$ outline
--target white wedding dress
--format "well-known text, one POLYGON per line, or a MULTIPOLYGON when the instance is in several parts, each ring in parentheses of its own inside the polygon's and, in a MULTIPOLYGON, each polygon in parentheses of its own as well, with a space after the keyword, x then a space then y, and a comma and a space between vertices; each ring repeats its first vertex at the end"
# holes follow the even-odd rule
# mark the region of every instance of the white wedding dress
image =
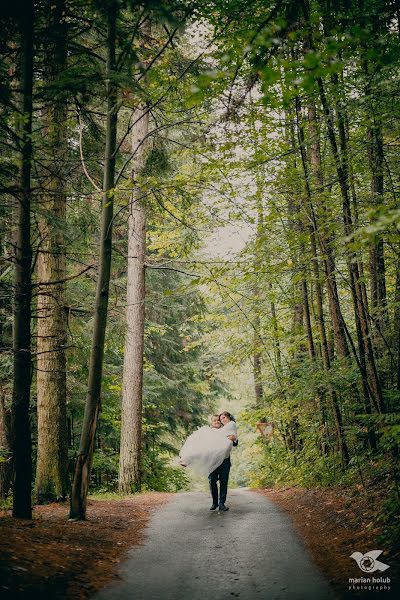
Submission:
POLYGON ((188 437, 180 452, 180 465, 189 467, 203 476, 207 476, 222 464, 223 460, 228 457, 232 448, 232 441, 228 439, 228 435, 237 435, 237 428, 235 422, 231 421, 224 426, 218 429, 205 426, 197 430, 188 437))

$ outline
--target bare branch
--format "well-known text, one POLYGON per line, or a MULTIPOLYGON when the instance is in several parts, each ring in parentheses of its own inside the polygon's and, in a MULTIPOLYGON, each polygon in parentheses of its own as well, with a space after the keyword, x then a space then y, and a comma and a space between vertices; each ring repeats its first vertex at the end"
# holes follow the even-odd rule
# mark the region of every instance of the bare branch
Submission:
POLYGON ((59 284, 75 279, 79 277, 91 269, 95 268, 96 264, 93 264, 88 266, 81 271, 77 274, 73 275, 70 276, 60 280, 56 280, 45 282, 36 282, 31 286, 34 287, 39 287, 59 284))
POLYGON ((98 193, 102 193, 102 189, 100 188, 89 174, 86 167, 83 154, 82 140, 83 132, 83 128, 80 116, 80 114, 79 110, 77 110, 77 114, 79 125, 79 146, 81 162, 83 170, 86 176, 89 181, 93 186, 98 193))

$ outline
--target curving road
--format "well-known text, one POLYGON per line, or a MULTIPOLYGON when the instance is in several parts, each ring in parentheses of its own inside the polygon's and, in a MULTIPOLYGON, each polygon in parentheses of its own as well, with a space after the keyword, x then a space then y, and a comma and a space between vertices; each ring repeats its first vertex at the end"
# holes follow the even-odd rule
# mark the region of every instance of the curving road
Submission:
POLYGON ((162 507, 154 514, 146 531, 146 538, 143 545, 133 548, 119 570, 122 581, 105 588, 95 596, 96 600, 228 600, 236 598, 244 600, 333 600, 335 596, 311 560, 287 517, 276 506, 263 496, 249 490, 230 490, 228 496, 229 511, 225 513, 209 512, 210 500, 206 493, 177 493, 170 502, 162 507))

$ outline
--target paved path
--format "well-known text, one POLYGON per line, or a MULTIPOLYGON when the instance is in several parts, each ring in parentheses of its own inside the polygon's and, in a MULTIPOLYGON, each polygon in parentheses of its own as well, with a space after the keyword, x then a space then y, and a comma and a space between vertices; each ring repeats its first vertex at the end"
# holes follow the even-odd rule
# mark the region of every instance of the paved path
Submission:
POLYGON ((143 546, 133 547, 120 570, 122 581, 105 588, 96 596, 94 600, 229 600, 237 598, 244 600, 334 600, 334 595, 310 559, 287 517, 272 503, 263 496, 248 490, 229 490, 228 498, 230 509, 227 513, 209 512, 210 501, 207 493, 181 493, 156 511, 149 524, 143 546))

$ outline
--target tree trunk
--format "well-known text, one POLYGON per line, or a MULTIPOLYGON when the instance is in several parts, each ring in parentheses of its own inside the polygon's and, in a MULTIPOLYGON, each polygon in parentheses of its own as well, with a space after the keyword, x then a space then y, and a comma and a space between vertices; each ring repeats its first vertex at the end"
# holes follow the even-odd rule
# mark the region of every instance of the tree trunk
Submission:
POLYGON ((307 337, 308 346, 308 350, 309 356, 311 360, 315 360, 316 355, 315 350, 313 335, 311 318, 310 311, 309 298, 307 282, 305 278, 302 281, 302 292, 304 311, 305 325, 307 337))
POLYGON ((116 32, 117 10, 115 2, 107 4, 107 76, 106 80, 107 110, 105 154, 100 245, 99 269, 96 292, 94 326, 89 371, 87 396, 79 450, 76 462, 71 494, 70 513, 70 518, 82 520, 86 518, 87 496, 90 480, 94 443, 98 414, 100 409, 102 373, 105 335, 107 320, 112 251, 112 229, 114 194, 116 139, 118 109, 117 108, 117 87, 113 78, 116 67, 116 32))
MULTIPOLYGON (((382 238, 372 242, 369 253, 370 278, 371 288, 371 306, 378 314, 379 321, 385 321, 386 307, 386 291, 385 270, 384 247, 382 238)), ((371 192, 373 205, 381 205, 383 202, 384 186, 383 167, 383 144, 381 127, 378 125, 368 127, 367 138, 368 136, 368 155, 371 174, 371 192)))
POLYGON ((400 392, 400 259, 398 259, 396 269, 395 305, 394 322, 394 328, 393 328, 395 339, 395 344, 394 342, 395 350, 396 376, 396 386, 398 391, 400 392))
MULTIPOLYGON (((374 99, 370 89, 371 75, 367 58, 363 58, 362 63, 366 81, 365 90, 365 95, 368 105, 370 122, 367 129, 367 141, 368 159, 371 175, 371 194, 372 206, 382 205, 384 200, 384 157, 382 127, 380 116, 374 109, 374 99)), ((383 239, 379 238, 372 242, 369 251, 370 285, 371 295, 371 305, 374 314, 374 318, 378 321, 381 328, 386 324, 387 318, 386 279, 383 239)), ((374 22, 372 28, 372 39, 376 43, 382 33, 379 23, 374 22)), ((367 56, 367 48, 364 42, 361 47, 365 56, 367 56)))
POLYGON ((276 311, 275 302, 271 300, 270 308, 271 306, 271 314, 273 333, 273 342, 274 354, 276 365, 276 369, 279 374, 282 373, 282 361, 280 344, 279 335, 278 321, 276 311))
MULTIPOLYGON (((37 263, 39 284, 37 338, 37 397, 38 441, 35 488, 35 498, 40 503, 65 498, 68 490, 68 450, 66 400, 66 360, 67 326, 65 308, 65 285, 66 267, 64 231, 66 214, 66 194, 64 189, 63 174, 67 140, 65 124, 67 113, 66 100, 57 98, 45 108, 43 117, 46 145, 45 173, 42 181, 41 212, 39 223, 41 242, 37 263)), ((49 21, 48 27, 47 86, 53 85, 66 67, 66 47, 65 0, 51 0, 48 5, 49 21)))
MULTIPOLYGON (((359 215, 357 197, 355 185, 354 170, 350 161, 348 166, 349 176, 349 185, 351 194, 352 204, 352 209, 354 217, 354 226, 356 230, 359 226, 359 215)), ((364 270, 364 265, 361 256, 358 257, 359 272, 361 280, 360 281, 361 294, 363 305, 365 308, 366 314, 370 317, 369 313, 367 292, 365 283, 364 282, 366 278, 364 270)), ((344 114, 345 125, 346 129, 346 138, 349 139, 349 129, 348 120, 346 114, 344 114)))
MULTIPOLYGON (((317 196, 317 204, 320 214, 319 219, 311 205, 312 227, 311 244, 314 261, 314 278, 319 282, 319 271, 316 242, 318 238, 326 280, 329 312, 331 318, 336 348, 339 356, 343 358, 349 356, 349 352, 337 288, 335 268, 335 260, 333 255, 332 246, 333 241, 327 225, 327 211, 324 198, 324 181, 322 169, 320 144, 315 105, 311 102, 308 108, 308 124, 310 135, 310 154, 311 174, 317 196), (322 219, 322 223, 318 222, 322 219)), ((322 355, 327 367, 330 363, 330 359, 323 317, 322 294, 320 283, 317 287, 317 311, 321 336, 322 355)))
MULTIPOLYGON (((383 399, 370 337, 367 311, 363 301, 363 294, 357 259, 354 252, 347 246, 347 260, 358 342, 360 357, 354 352, 358 367, 359 367, 365 396, 366 410, 371 399, 379 412, 383 409, 383 399)), ((344 113, 340 100, 336 100, 337 118, 341 154, 339 150, 331 109, 328 102, 322 77, 317 77, 317 84, 327 127, 327 133, 335 165, 342 197, 344 232, 347 239, 352 235, 353 229, 349 191, 348 157, 344 113)), ((303 0, 303 9, 308 28, 307 44, 309 48, 313 48, 312 30, 310 23, 310 10, 308 0, 303 0)), ((331 79, 339 95, 338 77, 334 74, 331 79)))
MULTIPOLYGON (((348 266, 354 309, 362 374, 365 369, 364 381, 370 392, 371 398, 378 413, 384 410, 382 392, 377 370, 374 352, 371 339, 368 314, 363 301, 362 284, 360 280, 359 268, 357 258, 354 252, 348 250, 348 266)), ((344 233, 348 239, 354 232, 352 218, 349 191, 348 162, 349 162, 343 110, 340 102, 338 99, 336 108, 342 160, 338 155, 334 155, 343 201, 343 211, 344 233)), ((339 81, 336 74, 332 78, 334 84, 339 92, 339 81)), ((332 146, 332 135, 330 137, 332 146)), ((334 154, 334 144, 332 150, 334 154)))
POLYGON ((0 388, 0 500, 5 500, 10 489, 12 476, 11 453, 11 430, 10 432, 11 418, 10 411, 7 409, 5 401, 5 395, 0 388))
MULTIPOLYGON (((353 304, 359 350, 359 358, 354 352, 360 372, 363 392, 365 413, 370 415, 372 411, 371 399, 375 399, 375 406, 379 411, 379 392, 380 388, 375 386, 376 396, 371 389, 368 379, 366 360, 365 342, 371 342, 367 337, 368 322, 363 299, 362 290, 359 279, 358 264, 353 252, 347 251, 347 258, 351 293, 353 304)), ((345 234, 348 238, 353 232, 348 183, 347 158, 345 135, 343 117, 338 110, 341 146, 344 154, 343 164, 340 158, 330 109, 326 98, 322 79, 318 79, 321 99, 326 119, 330 144, 336 167, 342 196, 344 229, 345 234)), ((369 429, 368 437, 371 448, 376 448, 376 443, 374 431, 369 429)))
MULTIPOLYGON (((10 490, 12 477, 12 463, 11 458, 12 454, 11 441, 11 400, 9 375, 5 371, 0 374, 0 500, 5 500, 10 490)), ((12 311, 12 284, 8 279, 7 275, 11 268, 8 261, 4 260, 0 262, 0 345, 2 352, 12 354, 12 336, 9 315, 12 311)), ((0 231, 3 233, 11 229, 12 217, 12 211, 9 211, 8 205, 0 206, 0 231)), ((9 258, 8 253, 6 239, 2 236, 0 239, 0 256, 9 258)))
POLYGON ((28 0, 21 14, 21 72, 20 76, 22 96, 21 111, 24 118, 21 125, 20 136, 21 163, 20 170, 20 184, 21 188, 16 210, 17 222, 14 280, 13 335, 14 368, 13 379, 12 430, 13 462, 15 475, 13 493, 13 517, 30 519, 32 517, 31 496, 32 471, 31 440, 31 433, 29 416, 31 373, 31 271, 32 255, 30 235, 31 231, 30 220, 31 203, 32 123, 33 57, 33 31, 34 13, 33 0, 28 0))
MULTIPOLYGON (((368 319, 363 302, 357 261, 353 251, 347 249, 347 257, 349 274, 360 356, 358 361, 364 389, 368 390, 377 410, 381 412, 383 405, 383 400, 380 385, 378 378, 369 332, 368 319), (367 360, 369 368, 367 374, 367 360)), ((338 118, 339 132, 343 161, 340 156, 330 108, 326 96, 322 79, 318 78, 321 101, 326 119, 329 139, 338 177, 342 197, 344 232, 348 239, 352 234, 353 230, 348 183, 348 172, 347 168, 348 160, 343 118, 339 105, 338 108, 338 118)), ((369 402, 366 397, 366 410, 369 402)))
MULTIPOLYGON (((300 117, 300 112, 299 101, 297 101, 296 111, 299 136, 299 140, 306 193, 308 205, 307 210, 310 221, 310 244, 312 253, 313 271, 315 281, 317 305, 317 317, 321 341, 322 364, 325 371, 330 371, 330 363, 323 311, 323 302, 321 285, 319 275, 319 266, 316 241, 316 236, 318 232, 318 226, 312 200, 312 196, 309 173, 309 167, 305 150, 305 139, 303 127, 300 117)), ((310 153, 312 157, 310 161, 315 170, 314 179, 317 183, 317 190, 320 194, 323 192, 322 187, 323 179, 320 159, 319 142, 319 138, 316 130, 315 115, 315 111, 312 105, 310 115, 310 106, 308 113, 308 123, 311 124, 310 132, 312 140, 312 145, 310 153)), ((339 452, 344 465, 347 465, 349 461, 349 455, 348 448, 344 433, 342 415, 337 395, 334 389, 329 390, 336 427, 339 452)), ((322 423, 326 429, 326 418, 325 403, 321 393, 320 402, 320 408, 322 423)), ((312 348, 310 346, 310 356, 315 361, 315 351, 311 352, 312 348)))
MULTIPOLYGON (((292 329, 293 333, 296 337, 303 332, 305 306, 304 301, 304 289, 303 282, 299 283, 296 282, 293 287, 293 294, 295 301, 293 308, 293 322, 292 329)), ((289 194, 287 198, 287 208, 289 220, 289 227, 291 231, 295 232, 295 237, 301 236, 302 225, 299 216, 300 209, 298 199, 289 194)), ((294 169, 297 169, 297 154, 295 124, 295 118, 288 113, 285 115, 286 129, 286 135, 287 141, 292 151, 294 169)), ((300 252, 296 249, 290 246, 289 250, 291 259, 295 265, 300 267, 304 272, 304 258, 302 252, 300 257, 300 252)), ((302 343, 301 351, 305 350, 304 346, 302 343)))
POLYGON ((119 493, 128 494, 140 489, 141 483, 142 408, 143 357, 144 345, 145 302, 145 263, 146 241, 146 212, 145 207, 141 200, 141 188, 136 181, 136 176, 141 174, 145 165, 148 144, 145 140, 149 130, 149 113, 145 106, 135 110, 133 117, 135 124, 132 131, 132 152, 134 156, 133 161, 132 180, 133 186, 128 223, 128 248, 126 333, 124 353, 123 386, 121 425, 121 435, 119 477, 119 493))
MULTIPOLYGON (((253 357, 253 372, 255 397, 257 405, 260 405, 263 398, 262 367, 262 354, 260 348, 261 322, 259 309, 260 303, 260 292, 258 280, 258 273, 261 268, 262 262, 262 248, 263 246, 262 239, 264 227, 264 214, 262 196, 262 183, 260 173, 256 178, 256 186, 257 186, 255 198, 256 202, 257 220, 257 225, 254 252, 254 274, 255 278, 253 288, 254 310, 254 331, 253 342, 254 346, 253 357)), ((254 127, 253 134, 256 134, 254 127)))

